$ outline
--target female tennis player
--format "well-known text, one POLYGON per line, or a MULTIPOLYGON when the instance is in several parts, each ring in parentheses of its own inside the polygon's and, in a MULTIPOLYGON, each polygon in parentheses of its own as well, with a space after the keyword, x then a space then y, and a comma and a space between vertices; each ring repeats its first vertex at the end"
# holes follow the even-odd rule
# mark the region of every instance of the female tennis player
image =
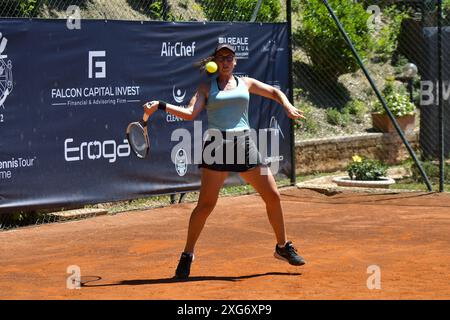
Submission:
POLYGON ((305 264, 305 260, 298 254, 291 241, 287 241, 284 221, 279 192, 274 178, 269 169, 262 173, 263 166, 254 141, 250 137, 249 133, 250 129, 248 117, 249 94, 256 94, 276 101, 283 107, 289 118, 295 119, 304 118, 302 111, 295 108, 284 94, 278 89, 252 78, 246 77, 238 78, 233 73, 236 63, 235 50, 233 46, 226 44, 219 44, 209 59, 205 59, 205 63, 211 59, 218 64, 217 77, 200 85, 190 102, 188 108, 184 108, 166 103, 162 101, 151 101, 144 104, 145 113, 149 115, 160 109, 186 120, 193 120, 205 107, 207 111, 208 125, 208 131, 213 130, 220 131, 223 136, 211 135, 211 140, 207 140, 204 145, 201 168, 201 184, 198 202, 190 217, 186 244, 179 261, 175 276, 179 279, 187 279, 190 273, 191 264, 194 259, 194 248, 208 217, 215 207, 220 190, 229 172, 239 172, 240 176, 258 192, 264 201, 270 223, 274 231, 277 243, 275 247, 274 256, 291 264, 297 266, 305 264), (230 160, 226 155, 230 143, 235 155, 241 150, 241 154, 245 154, 245 161, 235 161, 236 157, 230 160), (215 143, 215 147, 212 155, 215 161, 206 161, 207 156, 205 152, 210 143, 215 143), (233 132, 235 138, 230 141, 227 137, 228 132, 233 132), (223 156, 216 157, 220 149, 223 156))

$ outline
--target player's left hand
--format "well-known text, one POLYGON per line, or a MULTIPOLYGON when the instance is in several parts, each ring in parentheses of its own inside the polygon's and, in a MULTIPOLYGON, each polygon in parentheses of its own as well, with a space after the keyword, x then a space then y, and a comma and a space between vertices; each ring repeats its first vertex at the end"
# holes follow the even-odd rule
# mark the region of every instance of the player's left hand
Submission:
POLYGON ((292 119, 305 119, 304 115, 302 110, 298 109, 292 105, 291 104, 287 106, 285 106, 285 110, 287 114, 288 117, 292 119))

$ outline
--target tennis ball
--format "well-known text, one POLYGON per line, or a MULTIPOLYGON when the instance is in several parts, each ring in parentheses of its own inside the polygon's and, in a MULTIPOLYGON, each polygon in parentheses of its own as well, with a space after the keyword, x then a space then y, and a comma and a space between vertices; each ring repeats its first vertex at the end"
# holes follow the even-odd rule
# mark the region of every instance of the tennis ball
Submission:
POLYGON ((213 61, 211 61, 206 64, 206 68, 207 72, 212 73, 216 72, 218 68, 217 64, 213 61))

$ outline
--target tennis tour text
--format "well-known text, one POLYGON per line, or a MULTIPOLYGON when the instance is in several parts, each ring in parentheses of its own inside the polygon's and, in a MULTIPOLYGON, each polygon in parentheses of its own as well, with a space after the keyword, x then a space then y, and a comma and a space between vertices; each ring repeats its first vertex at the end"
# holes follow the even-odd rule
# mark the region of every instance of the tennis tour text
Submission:
POLYGON ((28 158, 24 158, 21 157, 17 158, 11 158, 10 160, 0 161, 0 180, 2 180, 11 179, 13 175, 13 171, 11 169, 25 168, 34 166, 35 165, 36 157, 28 158))

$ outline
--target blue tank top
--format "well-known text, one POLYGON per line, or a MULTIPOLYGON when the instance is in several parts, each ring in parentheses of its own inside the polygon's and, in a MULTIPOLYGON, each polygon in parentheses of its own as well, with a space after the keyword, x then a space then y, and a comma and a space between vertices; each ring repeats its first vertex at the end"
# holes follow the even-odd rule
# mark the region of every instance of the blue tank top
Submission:
POLYGON ((238 131, 250 129, 248 118, 249 94, 248 88, 243 81, 235 77, 237 83, 237 87, 233 89, 224 91, 219 90, 217 79, 212 81, 206 106, 208 121, 208 129, 217 129, 221 131, 238 131))

